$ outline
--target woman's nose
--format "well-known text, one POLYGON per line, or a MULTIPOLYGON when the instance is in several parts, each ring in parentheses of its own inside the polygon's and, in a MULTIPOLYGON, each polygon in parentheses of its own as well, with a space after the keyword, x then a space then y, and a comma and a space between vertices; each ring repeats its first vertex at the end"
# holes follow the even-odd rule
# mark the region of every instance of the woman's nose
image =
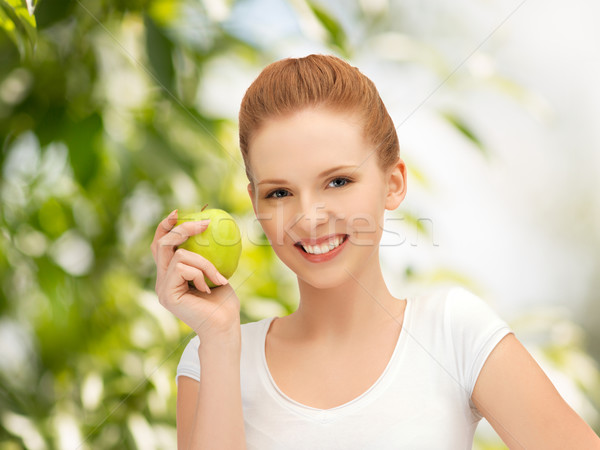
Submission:
POLYGON ((317 202, 312 202, 304 208, 304 220, 308 228, 312 229, 316 228, 320 224, 326 222, 328 219, 328 212, 326 207, 326 203, 322 201, 315 201, 317 202))
POLYGON ((327 203, 321 200, 308 198, 298 203, 299 208, 295 215, 293 222, 293 229, 302 237, 316 237, 311 235, 316 233, 318 228, 329 221, 330 212, 327 203))

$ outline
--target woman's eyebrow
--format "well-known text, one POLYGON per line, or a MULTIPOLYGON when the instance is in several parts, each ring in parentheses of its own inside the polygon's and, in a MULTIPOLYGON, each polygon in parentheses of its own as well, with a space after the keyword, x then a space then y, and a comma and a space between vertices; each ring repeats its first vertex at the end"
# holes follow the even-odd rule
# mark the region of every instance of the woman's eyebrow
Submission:
MULTIPOLYGON (((340 165, 326 170, 322 172, 318 175, 319 178, 324 177, 332 173, 342 169, 356 169, 360 166, 356 165, 340 165)), ((285 184, 287 181, 283 179, 270 179, 261 181, 256 185, 271 184, 285 184)))

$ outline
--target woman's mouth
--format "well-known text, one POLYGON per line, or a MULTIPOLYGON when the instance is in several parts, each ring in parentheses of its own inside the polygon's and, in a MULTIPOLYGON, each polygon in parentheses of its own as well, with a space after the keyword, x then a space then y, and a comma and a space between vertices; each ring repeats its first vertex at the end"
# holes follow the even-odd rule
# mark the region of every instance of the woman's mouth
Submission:
POLYGON ((315 245, 303 244, 299 242, 295 244, 295 245, 306 259, 312 262, 321 262, 329 260, 335 256, 344 248, 349 236, 347 235, 336 235, 321 243, 315 245))

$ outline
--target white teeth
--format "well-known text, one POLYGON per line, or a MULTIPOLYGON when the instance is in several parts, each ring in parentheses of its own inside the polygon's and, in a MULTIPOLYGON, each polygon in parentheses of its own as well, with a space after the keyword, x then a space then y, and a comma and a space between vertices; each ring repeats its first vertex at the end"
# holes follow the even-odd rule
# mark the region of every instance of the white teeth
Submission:
POLYGON ((323 254, 328 252, 340 245, 344 238, 345 237, 337 236, 320 245, 310 246, 312 245, 304 245, 302 246, 307 253, 316 254, 323 254))

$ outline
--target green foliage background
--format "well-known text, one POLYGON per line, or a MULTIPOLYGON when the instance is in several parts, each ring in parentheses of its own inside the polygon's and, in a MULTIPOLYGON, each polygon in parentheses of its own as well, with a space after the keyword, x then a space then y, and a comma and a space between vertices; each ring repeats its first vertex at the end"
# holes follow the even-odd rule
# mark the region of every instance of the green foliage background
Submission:
MULTIPOLYGON (((240 59, 255 73, 274 58, 264 49, 225 28, 205 2, 155 0, 43 1, 0 0, 0 166, 2 171, 0 217, 0 339, 10 343, 0 365, 0 448, 175 448, 175 367, 192 332, 159 307, 153 292, 154 267, 149 248, 157 222, 175 207, 205 204, 228 210, 249 230, 254 216, 245 190, 246 180, 238 149, 235 123, 229 118, 206 114, 197 98, 207 64, 219 57, 240 59), (186 33, 183 24, 194 20, 195 32, 186 33)), ((293 311, 294 281, 282 268, 256 226, 252 244, 245 245, 240 268, 232 280, 242 302, 243 322, 293 311)), ((323 29, 323 47, 348 58, 353 54, 342 24, 320 3, 306 2, 307 9, 323 29)), ((475 132, 447 111, 445 118, 480 149, 484 149, 475 132)), ((464 275, 441 271, 430 278, 468 282, 464 275)), ((367 25, 385 24, 384 17, 364 17, 367 25)), ((414 276, 409 268, 398 276, 414 276)), ((416 180, 424 178, 413 168, 416 180)))
MULTIPOLYGON (((19 2, 1 2, 0 11, 4 32, 0 32, 0 80, 13 86, 0 104, 3 179, 2 188, 0 311, 4 322, 22 325, 14 336, 28 352, 0 373, 0 445, 7 448, 65 448, 64 439, 84 442, 81 448, 138 448, 148 427, 154 428, 153 446, 172 448, 174 444, 175 399, 174 370, 191 331, 163 312, 153 296, 154 270, 149 247, 157 222, 174 207, 187 205, 189 197, 229 211, 241 219, 249 213, 244 193, 231 187, 245 188, 232 121, 203 115, 196 107, 195 98, 204 63, 216 55, 234 54, 256 65, 266 62, 257 50, 205 19, 211 36, 197 43, 177 36, 173 28, 185 5, 180 2, 71 2, 47 0, 39 4, 32 17, 19 2), (133 78, 132 83, 143 83, 135 103, 122 103, 106 94, 107 74, 113 71, 133 78), (184 193, 174 192, 184 184, 184 193)), ((246 246, 240 280, 249 266, 258 272, 240 287, 239 297, 251 299, 243 305, 244 321, 257 319, 251 304, 268 307, 274 298, 285 298, 286 283, 275 283, 270 246, 246 246)))

